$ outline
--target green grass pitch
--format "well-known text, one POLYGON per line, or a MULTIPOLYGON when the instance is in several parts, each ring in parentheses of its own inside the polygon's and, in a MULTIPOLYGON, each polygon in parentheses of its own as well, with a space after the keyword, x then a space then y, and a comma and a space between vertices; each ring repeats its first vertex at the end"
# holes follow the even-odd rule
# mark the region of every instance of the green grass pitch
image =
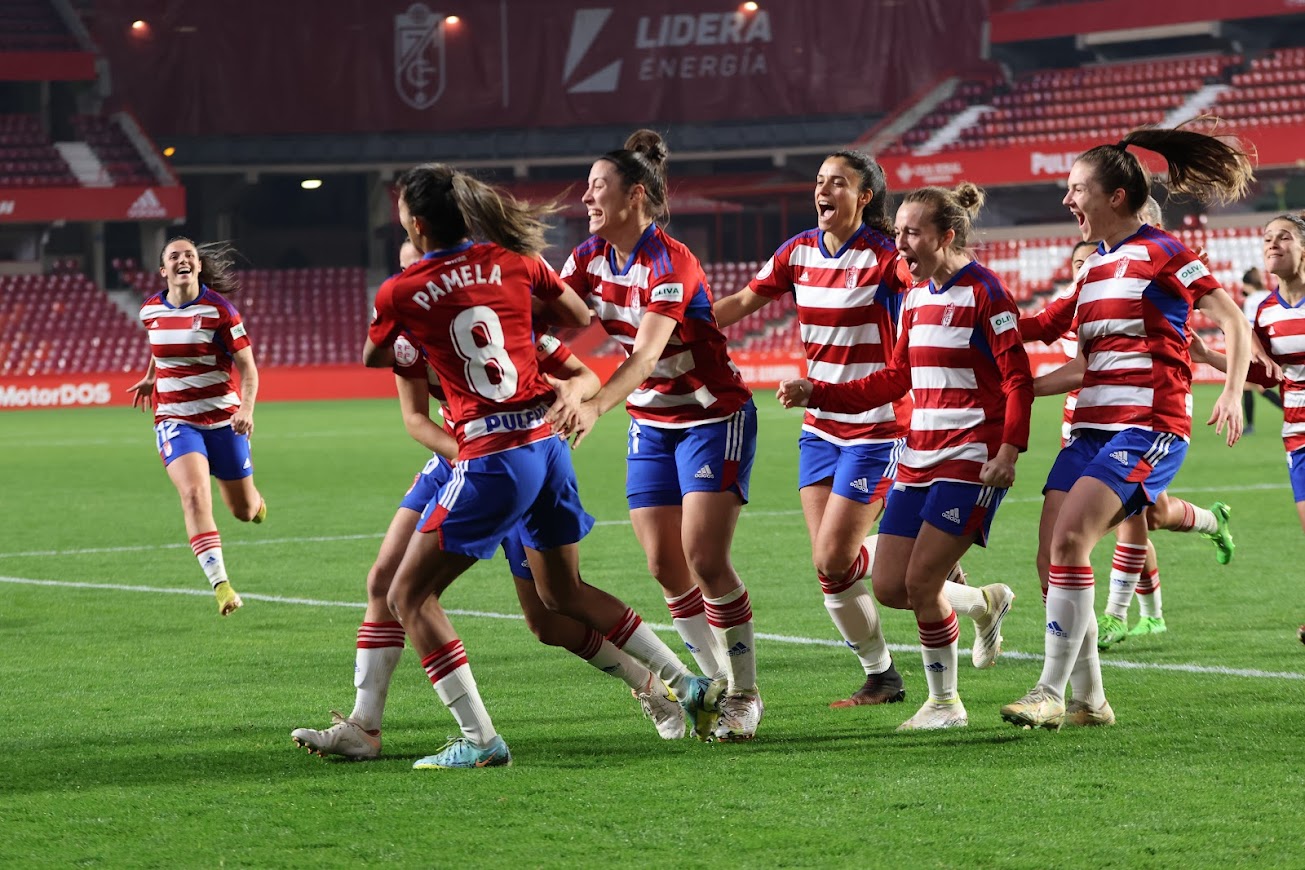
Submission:
MULTIPOLYGON (((1305 866, 1305 648, 1297 640, 1305 550, 1286 477, 1276 409, 1259 404, 1259 431, 1230 451, 1202 425, 1215 393, 1207 386, 1196 391, 1197 433, 1173 492, 1203 505, 1219 498, 1232 504, 1237 555, 1225 568, 1200 536, 1157 533, 1169 634, 1129 641, 1104 655, 1106 688, 1120 720, 1116 728, 1026 732, 1001 723, 997 709, 1030 689, 1039 673, 1044 628, 1034 564, 1040 487, 1057 445, 1059 403, 1048 398, 1035 405, 1035 447, 1019 461, 1017 483, 996 518, 991 548, 964 560, 972 583, 1008 582, 1019 596, 1004 628, 1006 653, 993 670, 959 675, 971 725, 962 731, 902 735, 893 731, 926 697, 913 618, 885 610, 883 625, 908 684, 907 702, 882 708, 828 709, 862 682, 854 656, 841 647, 821 603, 795 490, 798 416, 760 394, 760 449, 733 556, 754 603, 766 719, 752 744, 722 745, 661 741, 624 688, 561 651, 539 647, 523 626, 502 559, 476 565, 446 596, 489 710, 516 757, 513 768, 466 772, 410 770, 456 729, 409 650, 396 674, 385 722, 383 759, 369 763, 326 762, 291 745, 290 730, 329 724, 328 710, 352 708, 352 660, 365 574, 399 498, 425 457, 404 435, 394 401, 263 404, 254 443, 257 479, 270 504, 269 522, 255 527, 218 516, 230 573, 247 606, 223 621, 187 544, 176 496, 157 460, 148 418, 122 408, 0 414, 0 707, 5 715, 0 770, 0 866, 515 867, 1065 867, 1305 866)), ((575 455, 585 504, 601 523, 581 547, 586 579, 617 593, 658 626, 670 621, 628 525, 623 496, 623 415, 611 413, 575 455)), ((1103 604, 1110 550, 1097 549, 1098 599, 1103 604)))

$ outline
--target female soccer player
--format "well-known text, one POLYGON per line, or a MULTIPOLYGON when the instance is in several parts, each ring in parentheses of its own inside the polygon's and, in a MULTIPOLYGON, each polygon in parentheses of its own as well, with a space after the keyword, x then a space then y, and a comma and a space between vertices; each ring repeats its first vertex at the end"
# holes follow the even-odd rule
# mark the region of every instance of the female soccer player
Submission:
POLYGON ((400 221, 423 259, 381 285, 362 359, 369 366, 390 366, 397 360, 393 348, 402 330, 411 336, 440 380, 455 422, 459 459, 450 478, 421 517, 391 583, 386 601, 422 660, 423 667, 463 733, 435 754, 416 761, 415 768, 476 768, 511 764, 510 752, 487 715, 460 640, 438 600, 444 589, 480 558, 489 558, 513 529, 518 527, 541 599, 547 607, 588 625, 669 683, 690 712, 700 713, 708 680, 693 676, 630 607, 579 578, 577 544, 594 523, 580 504, 570 457, 543 420, 555 393, 538 373, 531 322, 534 299, 561 321, 578 326, 588 323, 589 312, 538 256, 544 236, 543 211, 500 196, 497 191, 445 165, 426 164, 407 171, 398 181, 400 221))
POLYGON ((606 331, 621 343, 629 355, 594 398, 574 407, 559 403, 551 416, 557 429, 579 444, 602 414, 625 402, 629 415, 627 498, 635 533, 646 554, 650 571, 662 586, 677 629, 705 673, 726 676, 718 723, 710 736, 723 741, 752 739, 764 711, 756 680, 755 637, 748 591, 730 563, 730 547, 742 504, 746 503, 756 437, 756 414, 751 395, 728 356, 725 339, 713 319, 710 293, 698 258, 657 223, 667 217, 666 144, 655 131, 635 132, 621 149, 605 154, 592 165, 584 198, 592 237, 574 250, 563 267, 562 277, 598 314, 606 331))
POLYGON ((229 581, 213 512, 210 476, 216 478, 223 501, 239 521, 261 523, 267 514, 266 504, 254 484, 250 445, 259 379, 250 340, 239 312, 223 295, 240 286, 231 271, 234 251, 226 244, 197 246, 191 239, 178 237, 169 241, 160 255, 160 273, 168 286, 145 301, 139 316, 148 333, 152 355, 146 375, 127 390, 133 393, 133 407, 153 408, 157 447, 169 477, 179 493, 190 545, 216 595, 220 616, 229 615, 244 604, 229 581), (231 380, 233 364, 240 377, 239 390, 231 380))
POLYGON ((1066 388, 1082 384, 1072 426, 1073 439, 1061 452, 1048 476, 1047 489, 1066 493, 1054 516, 1043 518, 1052 527, 1044 669, 1036 688, 1000 711, 1011 724, 1059 729, 1066 718, 1065 688, 1081 657, 1085 661, 1087 696, 1077 696, 1070 720, 1082 724, 1109 724, 1115 718, 1103 690, 1096 656, 1098 628, 1093 608, 1094 579, 1089 557, 1094 546, 1110 529, 1153 502, 1171 482, 1185 456, 1190 426, 1190 370, 1188 321, 1193 307, 1200 308, 1224 330, 1228 343, 1231 370, 1209 420, 1232 446, 1242 434, 1240 396, 1250 353, 1249 329, 1239 309, 1193 252, 1165 232, 1144 224, 1138 216, 1152 185, 1149 171, 1127 148, 1134 145, 1163 155, 1168 164, 1171 189, 1206 200, 1238 198, 1254 175, 1244 152, 1220 140, 1187 130, 1147 129, 1134 131, 1117 144, 1099 146, 1081 154, 1071 169, 1064 203, 1077 220, 1083 238, 1103 240, 1077 275, 1079 358, 1064 371, 1066 388))
MULTIPOLYGON (((785 406, 810 405, 845 414, 879 406, 913 391, 915 406, 906 445, 882 518, 872 580, 877 598, 887 605, 915 611, 929 696, 917 713, 901 725, 898 730, 929 730, 966 726, 969 718, 957 692, 958 625, 955 609, 944 589, 948 573, 974 542, 985 547, 995 510, 1015 477, 1015 460, 1027 447, 1033 381, 1017 325, 1019 311, 998 276, 974 260, 967 249, 973 218, 984 200, 981 190, 966 182, 951 191, 929 186, 907 195, 897 213, 896 244, 916 283, 903 306, 900 336, 887 368, 850 383, 834 384, 803 379, 783 382, 778 393, 785 406)), ((974 616, 990 608, 980 590, 958 587, 971 595, 964 603, 974 616)))
MULTIPOLYGON (((745 288, 714 303, 714 312, 721 327, 729 326, 786 294, 794 293, 810 378, 834 384, 846 383, 882 369, 895 342, 901 301, 912 280, 894 244, 884 171, 870 156, 858 151, 838 151, 826 157, 817 175, 814 196, 817 226, 786 241, 745 288)), ((857 654, 865 674, 864 684, 833 708, 896 702, 905 698, 903 680, 893 665, 871 594, 863 581, 872 566, 877 536, 866 537, 883 510, 911 415, 911 402, 904 396, 893 402, 849 415, 809 405, 799 441, 799 491, 825 607, 848 647, 857 654)), ((977 627, 975 666, 991 665, 997 646, 984 644, 984 638, 998 636, 1000 616, 977 627)), ((998 584, 987 588, 992 614, 1005 614, 1012 596, 1008 587, 998 584)))

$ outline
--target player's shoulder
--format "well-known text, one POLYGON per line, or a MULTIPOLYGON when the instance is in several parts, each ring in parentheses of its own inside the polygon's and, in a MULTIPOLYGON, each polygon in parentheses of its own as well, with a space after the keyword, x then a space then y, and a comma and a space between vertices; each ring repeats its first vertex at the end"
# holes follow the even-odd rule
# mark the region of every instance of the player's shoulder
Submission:
POLYGON ((969 266, 966 278, 968 283, 974 288, 976 300, 981 297, 988 301, 1009 299, 1009 293, 1002 279, 997 273, 978 261, 973 261, 969 266))
POLYGON ((776 255, 786 255, 795 249, 803 247, 818 248, 819 244, 821 231, 817 228, 812 228, 798 233, 787 240, 776 250, 776 255))
POLYGON ((224 312, 229 316, 235 318, 239 318, 239 312, 234 303, 215 290, 206 286, 202 295, 199 301, 205 304, 211 305, 220 312, 224 312))
POLYGON ((1164 230, 1148 224, 1142 227, 1134 238, 1152 252, 1152 260, 1163 263, 1178 254, 1185 252, 1194 256, 1188 247, 1176 237, 1164 230))
POLYGON ((658 226, 641 247, 640 258, 649 269, 651 277, 655 278, 673 273, 684 279, 692 271, 702 271, 701 263, 687 245, 671 236, 658 226))

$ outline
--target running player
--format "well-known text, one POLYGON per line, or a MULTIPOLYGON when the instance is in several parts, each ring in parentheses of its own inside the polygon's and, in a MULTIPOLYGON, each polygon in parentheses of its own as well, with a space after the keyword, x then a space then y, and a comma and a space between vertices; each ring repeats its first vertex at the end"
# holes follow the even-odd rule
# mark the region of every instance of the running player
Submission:
POLYGON ((459 457, 451 477, 421 515, 388 591, 387 602, 422 661, 423 667, 463 733, 435 754, 416 761, 415 768, 472 768, 510 765, 511 755, 483 705, 462 644, 438 601, 444 589, 480 558, 489 558, 513 529, 518 527, 543 604, 591 627, 669 683, 689 711, 699 714, 709 681, 692 675, 630 607, 579 578, 577 544, 594 522, 580 505, 570 456, 543 420, 555 393, 539 374, 530 323, 535 299, 558 321, 581 327, 589 321, 588 309, 537 256, 543 244, 545 209, 528 207, 449 167, 427 163, 406 172, 398 181, 400 222, 423 258, 381 286, 362 359, 368 366, 391 366, 397 360, 393 348, 402 330, 410 334, 441 381, 454 421, 459 457))
MULTIPOLYGON (((879 601, 915 611, 929 696, 917 713, 901 725, 898 730, 932 730, 967 726, 968 716, 957 692, 957 652, 959 633, 956 611, 944 587, 949 572, 974 542, 985 547, 995 511, 1015 478, 1015 460, 1027 447, 1033 381, 1018 328, 1018 309, 997 275, 975 261, 967 249, 973 221, 984 199, 976 186, 964 182, 955 189, 923 188, 907 195, 897 213, 896 245, 916 284, 904 302, 899 339, 887 367, 855 382, 834 384, 803 379, 781 383, 779 397, 786 406, 814 405, 831 411, 852 413, 898 399, 910 388, 916 402, 906 445, 882 518, 872 581, 879 601)), ((980 590, 958 587, 972 594, 967 615, 978 616, 990 608, 980 590)))
POLYGON ((1138 215, 1152 186, 1149 171, 1127 148, 1134 145, 1160 154, 1167 159, 1171 189, 1207 200, 1240 198, 1254 174, 1244 153, 1221 140, 1187 130, 1145 129, 1134 131, 1117 144, 1098 146, 1080 155, 1071 169, 1064 203, 1077 220, 1084 240, 1102 239, 1077 276, 1079 357, 1062 371, 1061 385, 1045 384, 1049 392, 1081 385, 1069 442, 1052 466, 1046 489, 1066 493, 1053 517, 1044 513, 1043 525, 1052 529, 1047 606, 1046 656, 1041 678, 1032 692, 1001 709, 1004 720, 1025 727, 1060 728, 1066 718, 1065 688, 1076 667, 1087 693, 1075 696, 1068 718, 1077 724, 1110 724, 1115 717, 1103 691, 1097 657, 1098 627, 1093 607, 1094 579, 1089 557, 1096 543, 1124 519, 1145 509, 1172 481, 1186 452, 1190 423, 1189 316, 1198 307, 1226 332, 1231 370, 1209 420, 1232 446, 1242 434, 1240 396, 1250 353, 1250 332, 1242 313, 1193 252, 1165 232, 1143 223, 1138 215))
MULTIPOLYGON (((901 301, 912 280, 895 247, 884 171, 870 156, 858 151, 838 151, 826 157, 817 175, 814 194, 817 226, 786 241, 742 291, 717 300, 713 309, 719 324, 725 328, 787 294, 794 294, 810 378, 834 384, 846 383, 882 369, 896 339, 901 301)), ((851 415, 808 406, 799 441, 799 491, 825 607, 848 647, 857 655, 865 675, 864 684, 833 708, 899 702, 906 696, 902 679, 893 665, 873 599, 863 579, 871 574, 877 536, 866 537, 882 511, 911 415, 911 403, 905 395, 894 402, 851 415)), ((982 668, 992 664, 998 646, 983 639, 999 637, 999 623, 1013 597, 1008 587, 998 584, 984 589, 992 618, 981 617, 976 632, 975 665, 982 668)), ((973 589, 959 592, 972 598, 973 589)))
POLYGON ((150 342, 151 358, 146 376, 130 387, 134 407, 153 408, 157 448, 169 477, 179 494, 187 533, 193 551, 216 596, 220 616, 229 615, 244 604, 230 583, 213 511, 210 476, 217 479, 219 492, 232 515, 242 522, 262 523, 267 513, 266 504, 254 484, 250 445, 259 379, 250 340, 239 312, 223 295, 239 288, 232 271, 234 250, 224 244, 197 246, 191 239, 178 237, 169 241, 160 255, 160 273, 168 286, 147 299, 139 312, 150 342), (239 388, 230 379, 233 365, 240 377, 239 388))
POLYGON ((555 427, 579 444, 602 414, 624 403, 629 413, 627 498, 633 529, 646 554, 650 571, 660 584, 678 630, 704 672, 725 677, 718 724, 707 737, 727 741, 752 739, 765 710, 757 686, 753 617, 747 590, 730 562, 730 549, 741 507, 745 503, 756 443, 756 412, 749 392, 727 354, 726 341, 713 319, 711 294, 698 258, 658 224, 667 217, 666 144, 657 133, 643 129, 629 137, 624 148, 605 154, 592 165, 584 198, 592 237, 573 251, 560 274, 598 314, 606 331, 621 343, 628 356, 595 397, 575 407, 559 403, 551 414, 555 427))

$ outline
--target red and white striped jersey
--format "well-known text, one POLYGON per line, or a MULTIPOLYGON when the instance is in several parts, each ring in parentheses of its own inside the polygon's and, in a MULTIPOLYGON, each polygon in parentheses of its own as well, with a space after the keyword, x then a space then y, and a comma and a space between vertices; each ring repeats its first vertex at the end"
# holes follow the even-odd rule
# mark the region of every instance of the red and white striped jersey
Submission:
POLYGON ((474 458, 528 444, 552 435, 544 418, 553 396, 551 387, 538 375, 531 321, 531 295, 552 301, 566 291, 555 273, 541 259, 514 253, 492 243, 467 242, 450 249, 428 253, 401 273, 386 280, 378 290, 369 337, 376 346, 390 346, 405 331, 425 355, 444 388, 454 420, 460 460, 474 458))
POLYGON ((143 304, 139 316, 148 334, 156 372, 153 400, 156 424, 166 420, 180 421, 202 429, 213 429, 229 425, 240 405, 241 397, 231 377, 234 353, 251 346, 245 325, 238 311, 228 300, 208 287, 202 287, 196 299, 182 306, 173 306, 167 299, 167 290, 152 296, 143 304))
MULTIPOLYGON (((753 292, 773 300, 791 292, 795 295, 800 334, 805 347, 809 378, 829 383, 848 383, 883 369, 895 342, 902 299, 911 282, 909 272, 898 256, 892 239, 863 224, 836 254, 826 251, 821 229, 804 231, 781 246, 747 286, 753 292)), ((807 409, 802 429, 839 445, 891 441, 905 435, 911 414, 911 401, 905 396, 893 402, 858 413, 840 413, 812 406, 807 409)))
MULTIPOLYGON (((1022 339, 1026 342, 1038 341, 1050 345, 1058 341, 1060 350, 1065 354, 1067 363, 1075 358, 1078 351, 1077 333, 1074 329, 1074 319, 1078 298, 1078 283, 1072 283, 1043 309, 1035 315, 1021 317, 1019 322, 1022 339)), ((1067 393, 1063 408, 1061 434, 1062 448, 1070 438, 1079 389, 1067 393)))
POLYGON ((1280 289, 1270 294, 1260 305, 1253 320, 1253 328, 1262 345, 1283 370, 1283 378, 1281 384, 1284 421, 1282 433, 1286 450, 1292 452, 1305 446, 1305 300, 1293 307, 1281 295, 1280 289))
POLYGON ((1102 245, 1088 257, 1078 279, 1079 299, 1076 313, 1079 339, 1087 356, 1087 368, 1074 414, 1073 431, 1082 428, 1113 430, 1136 428, 1175 434, 1187 439, 1190 434, 1191 392, 1190 336, 1187 324, 1196 301, 1220 287, 1204 264, 1172 235, 1145 224, 1139 231, 1109 251, 1102 245))
POLYGON ((599 316, 604 328, 630 354, 645 311, 673 318, 677 323, 651 375, 627 398, 627 412, 642 424, 665 428, 680 428, 724 420, 741 408, 752 396, 728 354, 726 341, 712 314, 712 298, 700 262, 685 245, 669 236, 654 222, 641 236, 624 268, 618 269, 611 245, 595 235, 573 250, 559 274, 599 316))
POLYGON ((1033 393, 1028 359, 1019 332, 1017 307, 999 278, 985 267, 972 261, 940 288, 931 281, 910 289, 903 307, 900 335, 888 367, 863 379, 839 386, 815 382, 811 402, 840 411, 879 405, 912 389, 915 403, 905 450, 898 466, 897 483, 907 485, 922 485, 942 480, 978 483, 982 466, 994 456, 1004 442, 1026 450, 1033 393))

